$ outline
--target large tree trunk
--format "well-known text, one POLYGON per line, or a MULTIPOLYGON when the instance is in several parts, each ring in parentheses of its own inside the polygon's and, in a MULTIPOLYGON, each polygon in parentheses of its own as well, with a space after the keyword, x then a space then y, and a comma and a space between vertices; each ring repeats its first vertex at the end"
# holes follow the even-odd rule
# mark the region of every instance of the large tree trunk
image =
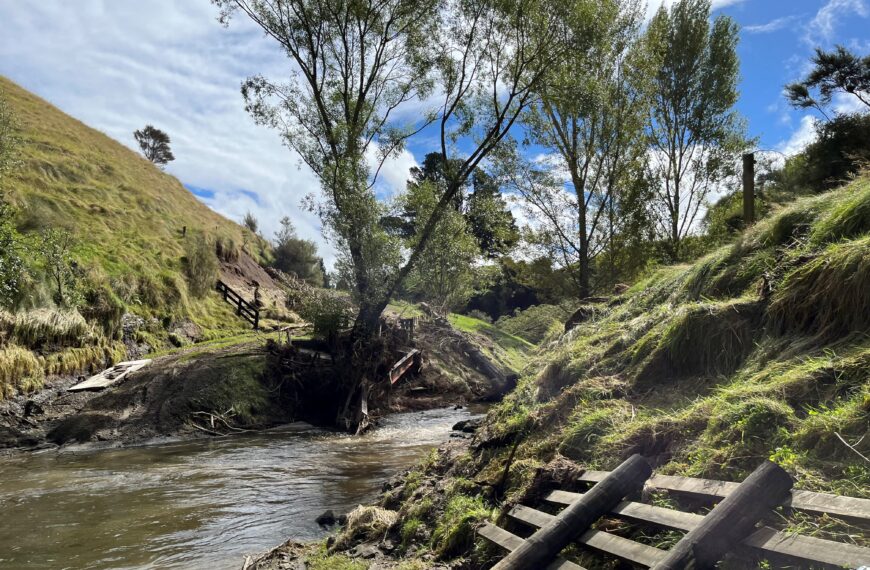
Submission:
POLYGON ((574 187, 577 200, 578 213, 579 261, 580 271, 578 283, 578 298, 584 299, 590 296, 589 259, 589 242, 587 230, 587 215, 585 191, 585 184, 579 176, 576 164, 572 164, 571 169, 572 183, 574 187))

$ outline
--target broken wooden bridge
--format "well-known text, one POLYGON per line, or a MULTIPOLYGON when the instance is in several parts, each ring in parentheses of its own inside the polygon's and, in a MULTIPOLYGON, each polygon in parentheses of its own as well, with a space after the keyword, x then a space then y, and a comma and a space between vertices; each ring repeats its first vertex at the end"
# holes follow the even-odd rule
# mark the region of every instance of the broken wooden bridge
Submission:
POLYGON ((533 531, 527 539, 487 522, 477 533, 510 552, 493 570, 514 570, 540 568, 567 570, 583 570, 582 566, 559 556, 562 550, 571 544, 642 567, 664 570, 712 568, 728 555, 744 559, 765 559, 779 561, 793 568, 859 568, 870 565, 870 549, 850 544, 779 531, 759 524, 779 507, 847 520, 866 529, 870 521, 870 500, 791 489, 793 481, 784 470, 769 461, 762 464, 742 483, 659 475, 651 476, 650 466, 637 454, 611 472, 586 471, 578 479, 593 485, 585 494, 554 490, 545 499, 551 511, 563 507, 556 515, 522 505, 515 506, 508 514, 509 521, 533 531), (615 518, 658 528, 687 533, 668 551, 592 527, 602 517, 615 518), (690 497, 720 501, 711 511, 703 515, 632 501, 628 497, 639 496, 644 486, 690 497))

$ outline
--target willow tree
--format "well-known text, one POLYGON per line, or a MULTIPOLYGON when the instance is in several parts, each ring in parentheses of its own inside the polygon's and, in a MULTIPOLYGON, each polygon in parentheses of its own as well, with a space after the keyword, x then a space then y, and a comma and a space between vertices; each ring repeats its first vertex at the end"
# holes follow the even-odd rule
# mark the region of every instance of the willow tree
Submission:
POLYGON ((653 59, 652 87, 653 99, 648 125, 651 154, 652 175, 655 181, 660 229, 674 259, 680 258, 682 240, 691 232, 708 196, 735 166, 737 155, 746 146, 743 124, 733 107, 738 98, 739 61, 736 52, 738 29, 736 23, 726 16, 719 16, 710 24, 711 0, 679 0, 668 9, 662 6, 650 22, 645 40, 653 59))
POLYGON ((247 109, 259 123, 279 129, 284 141, 320 179, 324 196, 317 206, 326 229, 345 253, 353 275, 354 295, 359 307, 353 336, 364 339, 373 331, 384 308, 418 262, 444 212, 476 168, 498 146, 533 97, 543 69, 555 55, 545 30, 554 24, 554 15, 541 0, 215 0, 224 23, 236 12, 244 13, 282 47, 291 62, 288 79, 281 83, 256 75, 242 85, 247 109), (443 163, 453 165, 445 174, 444 189, 418 233, 411 250, 397 256, 398 243, 379 225, 385 211, 373 191, 382 164, 401 150, 408 138, 431 124, 438 132, 443 163), (375 155, 378 159, 370 166, 365 157, 375 155))
POLYGON ((587 0, 568 3, 558 24, 548 31, 562 47, 563 56, 557 64, 549 67, 539 87, 540 99, 524 114, 530 141, 551 151, 545 167, 554 170, 555 176, 547 176, 540 170, 526 169, 527 175, 518 181, 517 187, 538 224, 530 238, 562 266, 573 280, 580 299, 590 295, 590 263, 608 244, 608 233, 615 227, 616 201, 629 169, 644 153, 643 141, 644 91, 636 85, 638 57, 630 52, 636 49, 641 12, 638 0, 587 0))

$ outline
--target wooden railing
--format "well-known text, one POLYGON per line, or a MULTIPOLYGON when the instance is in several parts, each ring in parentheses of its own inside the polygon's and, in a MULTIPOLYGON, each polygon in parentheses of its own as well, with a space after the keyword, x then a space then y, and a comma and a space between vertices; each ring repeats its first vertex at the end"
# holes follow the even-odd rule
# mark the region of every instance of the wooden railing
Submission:
POLYGON ((255 306, 242 298, 240 294, 231 289, 228 285, 218 279, 216 287, 216 290, 223 295, 223 300, 236 307, 236 314, 243 318, 252 324, 255 330, 259 328, 259 309, 255 306))
MULTIPOLYGON (((611 516, 628 521, 687 533, 672 549, 664 550, 604 531, 585 527, 572 529, 572 541, 586 549, 642 566, 659 569, 685 567, 685 556, 709 555, 718 560, 727 554, 754 557, 783 559, 800 567, 855 568, 870 564, 870 549, 850 544, 775 530, 767 526, 754 527, 765 511, 770 511, 767 494, 776 495, 776 490, 752 480, 754 473, 743 484, 702 479, 657 475, 646 480, 645 487, 720 501, 706 516, 623 499, 597 514, 611 516), (752 519, 740 537, 726 536, 737 524, 752 519)), ((845 518, 866 528, 870 521, 870 500, 797 490, 779 490, 781 496, 773 499, 772 504, 811 513, 845 518)), ((512 567, 509 559, 521 549, 529 550, 528 541, 555 524, 565 511, 556 515, 518 504, 507 513, 509 518, 537 531, 527 540, 489 523, 477 530, 480 535, 512 553, 496 568, 512 567)), ((555 490, 545 497, 546 502, 569 509, 590 494, 555 490)), ((581 570, 582 566, 558 556, 563 546, 555 545, 557 549, 547 553, 548 563, 539 567, 581 570)), ((612 472, 586 471, 577 479, 599 486, 611 477, 612 472)), ((778 468, 767 462, 761 466, 772 473, 778 468)))

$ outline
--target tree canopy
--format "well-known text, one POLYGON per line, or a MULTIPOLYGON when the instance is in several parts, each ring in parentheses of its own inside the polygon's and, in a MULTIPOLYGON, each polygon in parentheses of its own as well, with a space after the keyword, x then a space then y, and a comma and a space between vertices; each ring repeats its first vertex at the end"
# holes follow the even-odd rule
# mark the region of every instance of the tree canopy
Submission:
POLYGON ((175 158, 170 148, 171 141, 169 135, 163 131, 147 124, 143 129, 134 131, 134 137, 146 159, 161 167, 174 160, 175 158))
POLYGON ((813 67, 804 80, 786 85, 786 97, 795 108, 815 108, 827 116, 825 109, 831 102, 835 94, 842 93, 853 96, 870 109, 870 55, 860 57, 839 44, 833 51, 825 51, 817 47, 812 61, 813 67), (818 95, 814 96, 812 91, 817 91, 818 95))

